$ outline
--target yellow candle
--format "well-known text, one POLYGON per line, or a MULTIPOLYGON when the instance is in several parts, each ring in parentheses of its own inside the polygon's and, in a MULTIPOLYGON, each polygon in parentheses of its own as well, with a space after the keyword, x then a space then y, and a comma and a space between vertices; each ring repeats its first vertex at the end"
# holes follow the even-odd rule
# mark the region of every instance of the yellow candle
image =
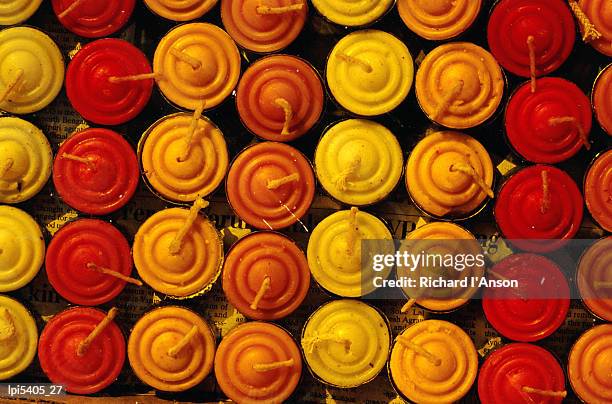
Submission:
POLYGON ((215 337, 209 325, 198 315, 190 310, 176 306, 167 306, 151 310, 138 320, 131 332, 128 343, 128 359, 135 374, 145 383, 159 390, 173 392, 183 391, 192 388, 204 380, 212 370, 215 353, 215 337))
POLYGON ((366 276, 385 276, 371 271, 362 274, 361 265, 361 240, 367 239, 374 240, 389 240, 380 244, 377 253, 386 252, 393 255, 392 236, 388 228, 381 220, 370 214, 353 209, 336 212, 324 219, 315 227, 309 239, 307 250, 307 258, 313 278, 326 290, 339 296, 348 297, 358 297, 366 295, 374 290, 374 283, 366 276))
POLYGON ((0 25, 13 25, 22 23, 28 19, 37 11, 43 0, 5 0, 1 2, 0 13, 0 25))
POLYGON ((16 290, 26 285, 37 275, 43 263, 45 254, 45 242, 39 226, 30 215, 19 209, 8 206, 0 206, 0 292, 7 292, 16 290))
POLYGON ((411 0, 398 0, 398 10, 401 18, 408 28, 421 37, 432 40, 445 40, 458 36, 469 28, 476 19, 481 8, 481 0, 449 0, 433 1, 411 0))
POLYGON ((354 300, 345 299, 329 302, 315 311, 304 326, 301 342, 306 362, 312 373, 324 383, 343 388, 349 388, 359 386, 370 381, 378 375, 385 365, 389 354, 390 340, 390 333, 387 320, 374 308, 364 303, 354 300))
POLYGON ((61 51, 52 39, 40 30, 28 27, 14 27, 0 31, 0 108, 13 114, 26 114, 38 111, 49 105, 59 93, 63 85, 65 68, 61 51))
POLYGON ((164 18, 174 21, 190 21, 202 17, 215 6, 218 0, 184 0, 180 1, 172 0, 145 0, 145 3, 152 12, 164 18))
POLYGON ((38 340, 38 333, 35 321, 31 313, 21 304, 17 301, 7 296, 0 295, 0 380, 6 380, 18 374, 27 368, 32 361, 36 353, 38 340))
POLYGON ((474 344, 468 335, 457 326, 449 322, 440 320, 425 320, 406 329, 395 339, 391 353, 389 364, 389 369, 392 380, 398 391, 410 401, 422 403, 451 403, 460 400, 469 391, 475 380, 478 369, 478 357, 474 344))
POLYGON ((416 93, 419 104, 429 118, 440 125, 456 129, 470 128, 481 124, 493 115, 501 103, 505 84, 503 73, 495 58, 486 50, 474 44, 465 42, 454 42, 439 46, 432 51, 423 59, 416 76, 416 93))
POLYGON ((487 196, 491 196, 494 174, 492 161, 486 149, 475 139, 465 134, 449 131, 432 133, 419 142, 410 154, 406 169, 406 186, 409 194, 417 206, 432 216, 454 218, 468 216, 482 206, 487 196))
POLYGON ((394 135, 385 127, 375 122, 361 119, 348 119, 333 126, 325 132, 318 145, 315 154, 315 168, 319 181, 323 187, 332 197, 346 204, 359 206, 373 204, 383 200, 396 186, 400 179, 403 168, 403 154, 399 143, 394 135))
POLYGON ((414 74, 413 60, 406 45, 391 34, 376 30, 362 30, 350 34, 341 39, 335 46, 328 57, 326 72, 326 76, 329 88, 336 101, 343 107, 356 114, 364 116, 374 116, 386 113, 397 107, 406 97, 412 85, 414 74))
POLYGON ((332 22, 340 25, 354 27, 368 25, 373 23, 384 15, 394 4, 394 0, 313 0, 313 4, 319 13, 332 22))

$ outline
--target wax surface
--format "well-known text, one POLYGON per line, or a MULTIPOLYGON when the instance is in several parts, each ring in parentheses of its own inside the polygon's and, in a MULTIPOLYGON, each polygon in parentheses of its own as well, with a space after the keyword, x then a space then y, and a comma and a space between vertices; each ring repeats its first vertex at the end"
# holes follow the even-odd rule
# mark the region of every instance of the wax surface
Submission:
POLYGON ((389 355, 390 339, 390 333, 387 320, 374 308, 357 300, 344 299, 330 302, 317 309, 309 318, 304 328, 301 341, 306 362, 313 373, 324 383, 339 387, 346 388, 359 386, 375 378, 383 369, 389 355))
POLYGON ((22 119, 11 117, 0 117, 0 202, 12 204, 22 202, 31 198, 41 191, 47 182, 51 174, 52 151, 48 140, 42 131, 32 124, 22 119))
POLYGON ((210 119, 202 117, 198 120, 189 152, 185 158, 184 154, 187 138, 192 120, 191 114, 183 113, 177 113, 160 119, 145 132, 139 144, 141 166, 145 178, 154 191, 166 199, 177 202, 192 202, 199 196, 206 197, 216 190, 223 180, 228 169, 229 163, 228 151, 224 135, 210 119))
POLYGON ((454 1, 448 0, 435 1, 425 0, 398 0, 397 5, 400 16, 408 28, 421 37, 431 40, 445 40, 458 36, 469 28, 473 23, 477 17, 481 8, 482 0, 458 0, 454 1))
POLYGON ((188 21, 200 18, 207 13, 217 4, 218 0, 156 0, 144 0, 145 3, 152 12, 160 16, 173 21, 188 21))
POLYGON ((349 119, 336 124, 328 129, 318 143, 315 154, 315 168, 318 180, 326 191, 334 198, 346 204, 360 206, 377 203, 387 197, 395 188, 400 179, 403 169, 403 153, 398 141, 392 132, 382 125, 375 122, 361 119, 349 119))
POLYGON ((598 156, 588 170, 584 183, 584 193, 586 205, 591 215, 600 226, 609 232, 612 232, 612 204, 610 203, 612 196, 612 150, 608 150, 598 156))
POLYGON ((578 3, 580 7, 597 30, 602 36, 598 39, 589 42, 591 46, 601 53, 608 56, 612 56, 612 5, 609 1, 603 0, 579 0, 578 3))
MULTIPOLYGON (((70 13, 59 20, 65 28, 80 36, 88 38, 97 38, 109 36, 120 30, 129 20, 134 10, 136 0, 115 0, 108 2, 96 0, 85 0, 74 9, 70 13)), ((52 0, 52 4, 54 12, 58 16, 77 0, 52 0)))
POLYGON ((28 367, 36 355, 38 336, 37 326, 31 313, 19 302, 7 296, 0 295, 0 380, 6 380, 20 373, 28 367))
POLYGON ((335 100, 343 107, 356 114, 364 116, 374 116, 386 113, 397 107, 406 97, 412 86, 414 71, 413 59, 406 45, 391 34, 377 30, 364 30, 351 33, 340 40, 334 47, 327 60, 326 77, 329 89, 335 100), (357 61, 350 62, 346 60, 347 56, 357 61))
POLYGON ((583 302, 587 307, 591 311, 597 316, 607 321, 612 321, 612 300, 610 298, 612 291, 608 288, 598 286, 595 282, 612 282, 612 274, 609 270, 612 266, 612 258, 609 253, 612 246, 612 237, 609 236, 598 241, 586 250, 581 257, 579 263, 576 275, 576 279, 579 291, 583 302))
POLYGON ((128 356, 130 364, 136 376, 145 383, 158 390, 176 392, 187 390, 195 386, 204 380, 212 370, 215 353, 215 338, 209 324, 193 311, 177 306, 167 306, 151 310, 138 320, 131 332, 128 343, 128 356), (181 351, 174 357, 167 352, 186 336, 195 325, 198 332, 181 351))
POLYGON ((319 13, 323 15, 328 20, 339 25, 353 27, 368 25, 374 23, 386 13, 394 4, 394 0, 313 0, 313 4, 319 13))
POLYGON ((0 25, 9 25, 20 24, 28 19, 37 11, 43 0, 4 0, 0 9, 0 25))
POLYGON ((597 119, 601 126, 608 135, 612 135, 612 65, 610 63, 598 77, 595 83, 592 95, 592 105, 597 119))

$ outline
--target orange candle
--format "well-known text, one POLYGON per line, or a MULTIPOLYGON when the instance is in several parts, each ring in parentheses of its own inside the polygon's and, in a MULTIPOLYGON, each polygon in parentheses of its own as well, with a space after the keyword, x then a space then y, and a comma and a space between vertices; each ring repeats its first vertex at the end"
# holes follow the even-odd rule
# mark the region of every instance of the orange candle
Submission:
POLYGON ((594 220, 604 229, 608 231, 612 231, 612 196, 612 149, 603 153, 596 158, 590 167, 585 178, 584 185, 584 194, 586 205, 594 220))
POLYGON ((576 276, 577 283, 581 298, 586 307, 597 316, 607 321, 612 321, 612 300, 610 298, 612 291, 612 274, 609 269, 612 268, 612 256, 609 251, 612 251, 612 237, 610 236, 598 241, 586 250, 580 259, 576 276))
POLYGON ((469 28, 476 19, 481 8, 481 0, 436 1, 404 0, 398 0, 397 4, 400 17, 409 29, 421 37, 431 40, 445 40, 458 36, 469 28))
POLYGON ((584 39, 589 42, 592 47, 601 53, 608 56, 612 56, 612 6, 609 0, 578 0, 578 5, 588 20, 589 24, 584 24, 579 17, 580 29, 584 39))
POLYGON ((200 18, 210 11, 217 3, 217 0, 144 0, 147 7, 154 13, 169 20, 176 21, 188 21, 200 18))
POLYGON ((597 119, 601 126, 608 135, 612 135, 612 64, 610 64, 600 73, 595 82, 592 94, 592 104, 597 119))

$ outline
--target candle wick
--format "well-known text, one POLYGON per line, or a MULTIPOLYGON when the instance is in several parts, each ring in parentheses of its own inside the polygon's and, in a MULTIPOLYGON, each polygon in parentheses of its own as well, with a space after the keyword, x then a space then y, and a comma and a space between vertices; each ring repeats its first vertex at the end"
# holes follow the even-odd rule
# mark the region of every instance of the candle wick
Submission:
POLYGON ((595 288, 612 288, 612 281, 595 281, 594 284, 595 288))
POLYGON ((266 276, 262 282, 262 283, 255 297, 250 306, 251 310, 257 310, 259 304, 263 298, 266 292, 270 289, 271 283, 271 278, 267 276, 266 276))
POLYGON ((209 206, 209 202, 202 199, 202 197, 198 197, 190 209, 187 218, 173 240, 169 246, 169 251, 171 255, 175 255, 179 254, 182 247, 183 241, 184 238, 195 221, 197 217, 200 210, 205 208, 209 206))
POLYGON ((416 299, 414 298, 410 298, 402 307, 400 311, 401 313, 405 313, 413 307, 416 302, 416 299))
POLYGON ((201 100, 194 112, 192 116, 191 122, 186 136, 186 140, 185 147, 181 155, 177 158, 177 162, 183 162, 188 159, 191 148, 193 141, 198 125, 198 123, 201 117, 206 105, 206 100, 201 100))
POLYGON ((369 63, 358 58, 354 57, 342 52, 338 51, 336 54, 336 57, 350 64, 354 64, 360 66, 366 73, 370 73, 373 72, 373 68, 369 63))
POLYGON ((143 283, 139 280, 129 277, 117 271, 112 270, 108 268, 102 267, 92 262, 86 264, 87 269, 104 274, 112 276, 129 283, 133 284, 137 286, 143 286, 143 283))
POLYGON ((460 172, 472 178, 472 179, 477 186, 491 198, 494 198, 494 192, 488 184, 487 185, 481 175, 468 163, 455 163, 450 165, 449 171, 454 172, 460 172))
POLYGON ((298 173, 296 173, 277 179, 269 179, 267 182, 266 188, 270 190, 275 190, 279 188, 281 186, 292 182, 299 181, 300 177, 298 173))
POLYGON ((16 333, 16 329, 12 315, 6 307, 0 307, 0 341, 6 341, 14 337, 16 333))
POLYGON ((464 85, 464 80, 458 80, 454 87, 448 92, 444 96, 438 105, 433 115, 433 119, 438 119, 444 112, 448 111, 454 101, 460 94, 463 89, 464 85))
POLYGON ((194 71, 202 67, 202 62, 188 54, 184 51, 173 47, 174 48, 170 48, 170 54, 175 57, 181 61, 186 63, 190 65, 194 71))
POLYGON ((14 165, 14 159, 10 158, 8 158, 0 169, 0 178, 4 178, 4 177, 14 165))
POLYGON ((105 329, 113 320, 116 316, 118 312, 117 308, 113 307, 109 311, 105 317, 93 330, 87 337, 78 344, 77 349, 77 355, 82 356, 86 353, 92 343, 105 329))
POLYGON ((415 353, 424 357, 431 363, 436 366, 440 366, 442 362, 440 358, 436 357, 435 355, 428 351, 420 345, 417 344, 408 339, 407 337, 401 335, 398 337, 398 341, 407 348, 415 352, 415 353))
POLYGON ((17 69, 15 77, 14 77, 0 94, 0 104, 5 102, 9 98, 10 94, 17 90, 18 85, 23 81, 24 77, 24 69, 17 69))
POLYGON ((357 215, 358 211, 359 211, 357 207, 351 207, 349 214, 348 227, 349 225, 347 236, 347 253, 350 257, 354 254, 355 246, 359 238, 359 227, 357 221, 357 215))
POLYGON ((277 7, 266 6, 260 3, 261 4, 257 6, 256 11, 257 13, 262 15, 277 14, 282 14, 290 12, 299 11, 303 10, 304 4, 300 3, 292 4, 287 6, 277 7))
POLYGON ((62 12, 59 14, 58 15, 58 19, 60 19, 60 20, 64 18, 82 4, 84 0, 75 0, 73 3, 62 12))
POLYGON ((157 80, 161 80, 163 77, 161 73, 152 72, 152 73, 137 74, 133 75, 119 76, 110 76, 108 79, 109 82, 114 83, 119 83, 131 81, 139 81, 152 79, 157 80))
POLYGON ((313 353, 316 346, 317 345, 324 342, 333 342, 338 343, 344 345, 347 352, 349 351, 352 344, 352 341, 346 338, 342 338, 334 334, 330 333, 320 334, 316 331, 314 331, 312 336, 310 337, 303 338, 301 342, 302 346, 307 353, 313 353))
POLYGON ((584 129, 576 117, 572 116, 564 116, 560 117, 554 117, 550 118, 548 122, 549 126, 555 126, 567 123, 572 125, 577 131, 579 136, 583 143, 586 150, 590 150, 591 146, 588 138, 588 134, 584 130, 584 129))
POLYGON ((189 332, 175 345, 168 350, 167 355, 174 358, 183 350, 198 333, 198 327, 195 325, 193 325, 189 332))
POLYGON ((292 358, 287 360, 268 363, 258 363, 253 365, 253 369, 257 372, 266 372, 271 370, 275 370, 284 367, 292 367, 294 364, 294 359, 292 358))
POLYGON ((357 173, 361 165, 362 159, 360 155, 355 155, 353 159, 349 163, 345 169, 340 172, 334 182, 338 190, 343 191, 347 191, 348 180, 350 177, 357 173))
POLYGON ((544 214, 550 209, 551 201, 549 187, 549 176, 547 170, 543 170, 541 173, 542 185, 542 199, 540 209, 542 214, 544 214))
POLYGON ((66 153, 62 153, 61 158, 64 159, 70 160, 81 163, 86 164, 89 168, 93 170, 95 166, 93 162, 90 158, 77 156, 72 154, 66 153))
POLYGON ((277 106, 283 109, 285 117, 284 118, 284 122, 282 130, 280 135, 290 135, 291 133, 290 128, 291 122, 293 118, 293 110, 291 105, 286 99, 282 98, 277 98, 274 102, 277 106))
POLYGON ((581 30, 583 34, 582 38, 584 42, 589 42, 601 38, 602 36, 601 32, 598 31, 595 26, 584 12, 576 0, 569 0, 569 5, 572 11, 576 17, 581 27, 581 30))
POLYGON ((547 390, 539 389, 528 386, 522 386, 521 390, 526 393, 532 394, 536 394, 551 397, 558 397, 565 398, 567 395, 567 391, 563 390, 564 391, 559 391, 547 390))
POLYGON ((536 78, 536 65, 535 44, 535 40, 534 36, 530 35, 527 38, 527 45, 529 54, 530 68, 530 77, 531 93, 535 93, 537 85, 536 78))

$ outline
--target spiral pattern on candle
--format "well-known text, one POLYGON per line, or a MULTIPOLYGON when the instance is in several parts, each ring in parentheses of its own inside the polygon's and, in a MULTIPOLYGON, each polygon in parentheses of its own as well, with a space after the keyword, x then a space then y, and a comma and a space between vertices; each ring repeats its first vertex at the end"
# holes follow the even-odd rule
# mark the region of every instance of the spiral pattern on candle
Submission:
POLYGON ((218 0, 145 0, 145 4, 156 14, 167 19, 175 21, 190 21, 201 17, 207 13, 217 4, 218 0))
POLYGON ((609 299, 612 288, 597 286, 596 282, 612 282, 612 277, 608 269, 612 267, 612 237, 608 237, 600 240, 586 250, 581 257, 578 267, 576 278, 581 297, 586 306, 597 316, 607 321, 612 321, 612 301, 609 299))
MULTIPOLYGON (((108 2, 100 1, 86 0, 70 13, 59 20, 66 28, 80 36, 88 38, 97 38, 109 36, 119 30, 128 22, 135 8, 136 0, 117 0, 108 2)), ((52 0, 53 9, 56 15, 59 15, 74 3, 75 0, 52 0)))
POLYGON ((452 1, 450 0, 434 2, 425 0, 398 0, 398 10, 402 19, 408 28, 421 37, 432 40, 443 40, 452 38, 460 34, 470 27, 477 17, 481 7, 481 0, 464 0, 452 1))
POLYGON ((313 0, 313 4, 318 11, 327 19, 337 24, 345 26, 363 26, 373 23, 384 15, 394 4, 394 0, 313 0))
POLYGON ((598 156, 589 169, 586 176, 584 186, 584 190, 586 206, 593 217, 601 227, 608 231, 612 231, 612 150, 609 150, 598 156))
MULTIPOLYGON (((6 310, 10 321, 14 328, 13 336, 3 340, 0 346, 0 380, 6 380, 20 373, 27 368, 34 358, 36 354, 38 335, 35 321, 31 313, 21 304, 17 301, 7 296, 0 296, 0 309, 6 310)), ((4 321, 0 317, 0 322, 4 321)))
POLYGON ((592 94, 592 102, 596 117, 604 131, 610 135, 612 135, 612 64, 610 64, 602 71, 596 80, 592 94))
POLYGON ((37 11, 43 0, 9 0, 7 1, 3 1, 0 10, 0 25, 12 25, 21 23, 25 21, 33 15, 37 11))
POLYGON ((603 54, 608 56, 612 56, 612 5, 609 1, 603 0, 579 0, 579 5, 590 21, 602 35, 602 37, 596 40, 591 41, 590 44, 597 50, 603 54))
POLYGON ((38 355, 42 369, 53 383, 64 385, 69 392, 79 394, 91 394, 101 390, 114 382, 122 369, 125 358, 125 340, 119 328, 115 322, 111 322, 93 341, 83 356, 77 356, 77 350, 78 346, 106 316, 104 312, 94 308, 76 307, 64 311, 56 315, 48 322, 40 336, 38 355))

